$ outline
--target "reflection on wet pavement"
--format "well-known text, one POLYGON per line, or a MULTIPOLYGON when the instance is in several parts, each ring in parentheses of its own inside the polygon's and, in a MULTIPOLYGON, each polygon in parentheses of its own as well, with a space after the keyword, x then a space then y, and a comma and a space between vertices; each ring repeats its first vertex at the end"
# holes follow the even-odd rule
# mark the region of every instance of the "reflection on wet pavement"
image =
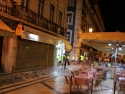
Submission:
MULTIPOLYGON (((0 94, 69 94, 69 89, 70 89, 68 84, 66 83, 64 75, 71 75, 71 71, 77 70, 78 69, 82 67, 80 66, 82 65, 79 64, 75 65, 67 66, 67 67, 64 71, 61 66, 51 67, 53 68, 48 68, 43 70, 39 70, 26 72, 19 73, 7 75, 8 76, 0 76, 2 79, 11 78, 11 79, 16 77, 17 77, 18 81, 17 81, 14 79, 15 81, 14 83, 4 84, 3 83, 1 87, 0 85, 0 94), (20 81, 19 79, 20 77, 20 81)), ((112 94, 113 90, 113 80, 109 78, 107 80, 103 82, 101 86, 102 86, 102 91, 95 90, 93 93, 94 94, 98 94, 100 91, 100 94, 112 94)))

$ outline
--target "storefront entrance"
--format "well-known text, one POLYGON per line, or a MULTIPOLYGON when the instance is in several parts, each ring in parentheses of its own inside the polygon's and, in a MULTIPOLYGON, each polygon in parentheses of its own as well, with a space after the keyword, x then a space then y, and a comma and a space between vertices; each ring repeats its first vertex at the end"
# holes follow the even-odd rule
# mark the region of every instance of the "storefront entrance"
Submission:
POLYGON ((1 63, 2 53, 2 49, 3 41, 3 37, 0 36, 0 72, 2 72, 2 67, 1 63))
POLYGON ((28 40, 22 39, 19 38, 17 44, 17 52, 16 57, 17 55, 16 60, 15 71, 19 71, 32 70, 35 68, 35 69, 39 68, 37 69, 45 68, 49 66, 53 66, 54 64, 54 56, 55 46, 50 44, 38 42, 28 40))

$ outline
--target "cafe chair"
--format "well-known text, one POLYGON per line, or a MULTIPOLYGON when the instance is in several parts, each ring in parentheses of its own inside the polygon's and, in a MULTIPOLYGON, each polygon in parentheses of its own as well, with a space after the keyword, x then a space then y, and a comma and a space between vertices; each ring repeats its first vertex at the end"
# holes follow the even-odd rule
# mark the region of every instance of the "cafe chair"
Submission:
POLYGON ((64 74, 66 84, 67 84, 69 88, 70 85, 70 77, 69 77, 65 75, 64 74))
MULTIPOLYGON (((99 78, 94 78, 93 90, 96 90, 97 91, 97 90, 100 91, 100 87, 102 91, 102 88, 100 84, 101 84, 102 81, 102 79, 99 79, 99 78), (96 90, 96 89, 98 89, 96 90)), ((98 92, 100 94, 100 92, 98 92)), ((97 93, 96 94, 97 94, 97 93)))
POLYGON ((76 72, 72 71, 71 72, 72 77, 75 77, 75 73, 76 72))
POLYGON ((125 83, 119 83, 118 92, 118 94, 122 94, 119 92, 123 92, 121 93, 125 94, 125 83))
POLYGON ((75 85, 75 87, 73 81, 74 81, 74 77, 71 76, 70 81, 70 94, 90 94, 88 89, 86 89, 84 85, 80 86, 75 85))
POLYGON ((75 70, 75 74, 76 76, 79 75, 79 71, 77 70, 75 70))
POLYGON ((80 72, 83 70, 80 68, 79 71, 80 72))

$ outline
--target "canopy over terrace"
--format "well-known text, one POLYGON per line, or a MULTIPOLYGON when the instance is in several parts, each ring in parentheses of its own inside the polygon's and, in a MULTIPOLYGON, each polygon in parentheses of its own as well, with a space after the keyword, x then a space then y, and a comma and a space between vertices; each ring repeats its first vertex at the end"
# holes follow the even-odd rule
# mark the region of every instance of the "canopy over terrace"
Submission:
POLYGON ((125 33, 123 32, 94 32, 92 33, 79 33, 79 39, 83 41, 82 42, 88 45, 93 47, 98 50, 105 53, 109 53, 111 54, 115 53, 116 49, 116 47, 121 48, 122 46, 122 49, 117 51, 119 52, 117 53, 124 54, 125 54, 125 46, 124 48, 125 44, 125 33), (107 45, 110 43, 111 43, 111 46, 107 45), (115 45, 118 44, 118 46, 115 45))

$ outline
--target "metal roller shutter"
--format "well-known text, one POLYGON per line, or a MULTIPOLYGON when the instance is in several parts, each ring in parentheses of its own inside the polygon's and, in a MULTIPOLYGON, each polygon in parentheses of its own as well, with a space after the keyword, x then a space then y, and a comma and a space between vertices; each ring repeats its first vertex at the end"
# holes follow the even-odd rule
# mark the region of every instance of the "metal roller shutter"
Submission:
POLYGON ((48 66, 53 66, 54 62, 54 45, 51 45, 44 43, 31 41, 22 39, 18 39, 17 46, 17 53, 16 57, 17 55, 16 60, 15 71, 26 70, 33 70, 35 68, 46 68, 48 66))

